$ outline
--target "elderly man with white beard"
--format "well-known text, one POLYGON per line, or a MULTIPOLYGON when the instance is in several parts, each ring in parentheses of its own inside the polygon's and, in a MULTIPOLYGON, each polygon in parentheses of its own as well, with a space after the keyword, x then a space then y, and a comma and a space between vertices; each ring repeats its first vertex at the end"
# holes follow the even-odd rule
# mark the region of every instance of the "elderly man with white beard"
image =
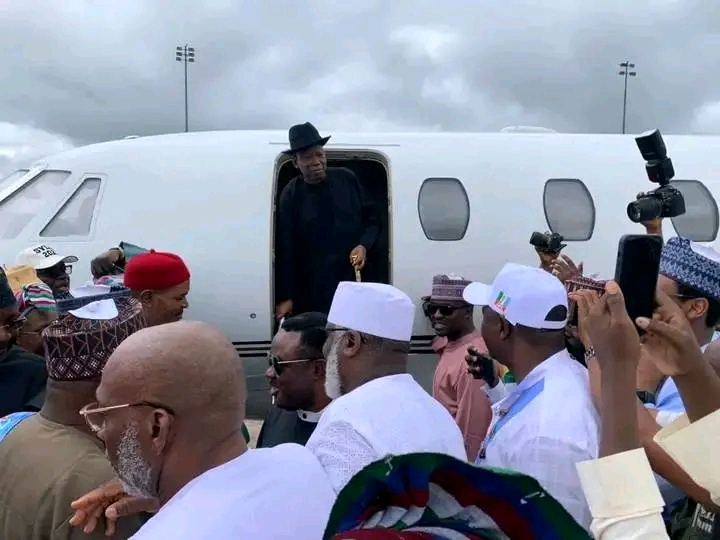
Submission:
MULTIPOLYGON (((321 538, 335 495, 319 462, 305 447, 295 444, 283 444, 272 448, 248 450, 241 429, 244 418, 246 390, 242 363, 233 345, 216 329, 201 322, 174 322, 145 329, 125 340, 107 362, 97 392, 97 404, 83 411, 89 423, 105 443, 110 461, 124 487, 124 494, 157 501, 158 511, 131 540, 179 540, 247 538, 314 540, 321 538)), ((104 509, 106 501, 98 507, 104 509)))
POLYGON ((391 285, 373 283, 341 282, 335 293, 328 318, 328 339, 325 345, 326 369, 325 391, 333 401, 326 409, 306 447, 316 455, 329 477, 335 491, 339 492, 354 475, 369 464, 387 456, 419 452, 443 453, 462 460, 467 460, 463 437, 455 421, 445 408, 428 394, 406 371, 415 312, 415 306, 406 294, 391 285))

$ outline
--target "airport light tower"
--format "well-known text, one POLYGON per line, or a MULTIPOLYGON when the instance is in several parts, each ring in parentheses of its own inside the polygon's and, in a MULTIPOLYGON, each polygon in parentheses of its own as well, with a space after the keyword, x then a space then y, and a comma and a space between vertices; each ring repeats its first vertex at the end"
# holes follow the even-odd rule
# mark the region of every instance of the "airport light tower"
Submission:
POLYGON ((186 43, 184 46, 176 46, 176 61, 184 63, 184 81, 185 115, 185 132, 188 132, 188 63, 195 63, 195 49, 186 43))
POLYGON ((628 60, 625 61, 618 64, 623 69, 617 74, 624 77, 624 92, 623 101, 622 124, 622 133, 625 134, 626 132, 626 121, 627 99, 628 77, 635 77, 638 73, 635 71, 630 71, 635 68, 635 64, 632 63, 628 60))

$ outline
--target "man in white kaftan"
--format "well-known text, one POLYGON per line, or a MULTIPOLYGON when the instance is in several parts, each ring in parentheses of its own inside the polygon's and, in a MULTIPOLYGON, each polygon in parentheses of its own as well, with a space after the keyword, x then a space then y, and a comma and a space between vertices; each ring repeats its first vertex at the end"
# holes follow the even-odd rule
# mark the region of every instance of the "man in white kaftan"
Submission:
POLYGON ((387 456, 418 452, 432 452, 443 453, 463 460, 467 459, 463 438, 458 426, 445 408, 428 394, 406 371, 415 310, 415 306, 406 294, 390 285, 374 283, 341 282, 336 291, 328 318, 328 340, 325 346, 326 358, 326 392, 333 401, 327 408, 306 447, 316 455, 329 477, 335 491, 339 492, 353 475, 369 464, 387 456))

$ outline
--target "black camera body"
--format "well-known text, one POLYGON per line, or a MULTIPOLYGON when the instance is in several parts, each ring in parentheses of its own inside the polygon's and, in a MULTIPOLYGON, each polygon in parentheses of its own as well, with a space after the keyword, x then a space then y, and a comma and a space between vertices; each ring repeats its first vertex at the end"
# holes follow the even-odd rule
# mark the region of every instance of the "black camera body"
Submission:
POLYGON ((636 136, 636 142, 645 162, 646 172, 650 181, 660 185, 654 190, 638 194, 635 200, 627 205, 627 215, 632 222, 639 223, 659 218, 672 218, 684 214, 686 210, 684 198, 681 192, 669 184, 675 174, 671 159, 667 155, 667 150, 660 131, 656 129, 636 136))
POLYGON ((562 243, 564 239, 559 233, 543 233, 535 231, 532 234, 529 241, 531 245, 535 247, 538 251, 546 253, 558 253, 567 245, 562 243))

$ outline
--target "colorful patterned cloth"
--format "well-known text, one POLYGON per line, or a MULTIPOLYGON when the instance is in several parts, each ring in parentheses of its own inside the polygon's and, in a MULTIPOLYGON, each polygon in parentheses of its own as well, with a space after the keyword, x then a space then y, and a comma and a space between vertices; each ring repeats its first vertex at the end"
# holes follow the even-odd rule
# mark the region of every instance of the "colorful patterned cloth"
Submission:
POLYGON ((56 312, 56 302, 52 290, 43 282, 28 284, 22 286, 20 291, 15 295, 18 306, 19 315, 25 317, 33 310, 43 313, 52 313, 56 312))
POLYGON ((369 465, 353 477, 339 495, 332 510, 323 539, 410 538, 441 540, 478 539, 501 540, 582 540, 591 538, 569 513, 532 478, 516 472, 485 466, 476 466, 443 454, 418 453, 389 457, 369 465), (357 529, 387 529, 374 535, 357 529), (404 536, 392 535, 389 531, 402 531, 404 536), (411 532, 426 534, 410 536, 411 532))
POLYGON ((676 282, 695 289, 710 298, 720 301, 720 254, 711 247, 691 242, 688 238, 675 237, 668 240, 663 249, 660 262, 660 273, 676 282))
POLYGON ((458 275, 453 274, 447 275, 442 274, 433 276, 431 293, 429 300, 432 302, 460 303, 465 304, 463 297, 463 291, 471 282, 458 275))

